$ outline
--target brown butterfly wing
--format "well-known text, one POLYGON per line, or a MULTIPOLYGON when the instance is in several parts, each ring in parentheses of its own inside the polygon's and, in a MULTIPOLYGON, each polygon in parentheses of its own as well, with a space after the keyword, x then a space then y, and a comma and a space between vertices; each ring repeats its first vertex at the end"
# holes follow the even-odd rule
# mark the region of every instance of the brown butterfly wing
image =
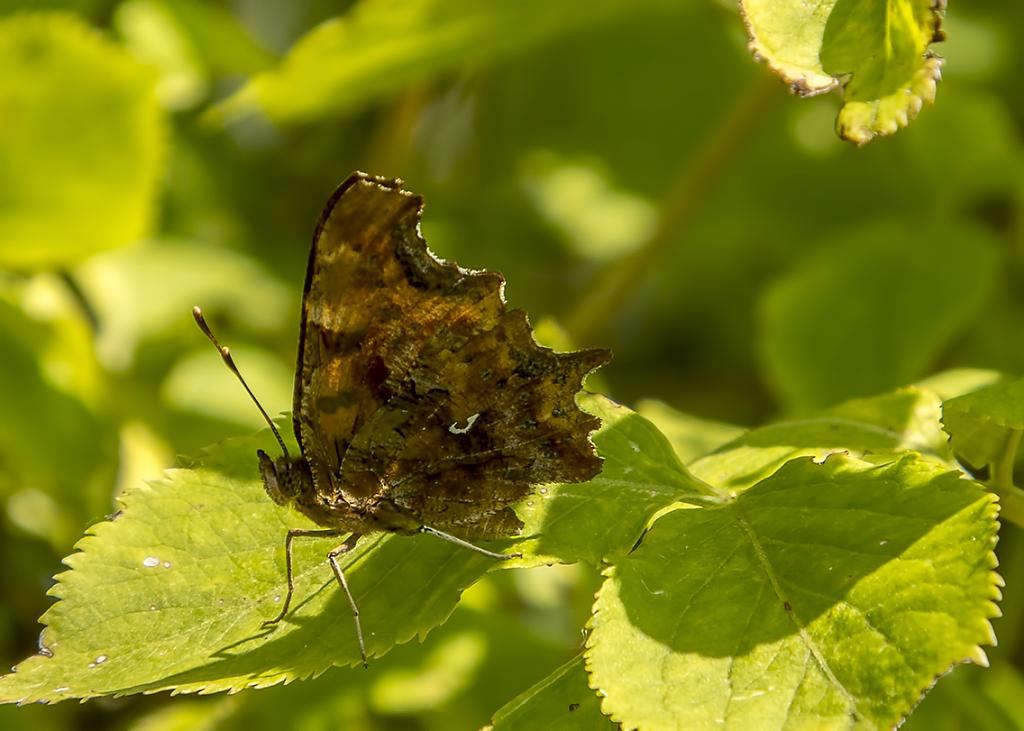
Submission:
POLYGON ((351 441, 367 420, 391 399, 427 343, 436 338, 438 329, 457 335, 464 311, 471 308, 480 322, 498 318, 504 306, 499 292, 501 276, 487 273, 465 274, 453 264, 432 263, 428 266, 408 252, 426 249, 417 229, 423 199, 402 190, 401 183, 354 173, 331 197, 317 225, 306 275, 294 402, 295 434, 311 467, 317 491, 326 498, 341 497, 343 489, 350 501, 366 498, 376 486, 340 483, 341 464, 351 441))
POLYGON ((365 430, 354 437, 345 468, 384 464, 390 502, 420 522, 465 538, 484 538, 517 533, 522 524, 507 506, 525 496, 534 484, 550 482, 576 482, 593 478, 602 466, 587 435, 599 426, 599 420, 576 407, 575 396, 585 375, 609 360, 609 351, 591 350, 559 354, 535 344, 524 312, 517 310, 505 313, 493 328, 479 332, 457 349, 419 363, 409 376, 415 395, 404 394, 389 404, 390 411, 408 415, 388 423, 384 414, 370 419, 365 430))
POLYGON ((307 273, 295 399, 295 429, 318 491, 327 502, 338 498, 368 513, 384 508, 397 510, 411 519, 466 536, 506 535, 521 525, 507 506, 527 493, 531 484, 554 481, 580 481, 596 475, 601 463, 587 437, 598 421, 578 410, 573 401, 583 376, 609 359, 607 350, 556 354, 535 344, 523 312, 505 310, 502 276, 489 272, 471 272, 433 257, 418 231, 423 199, 402 190, 401 183, 355 174, 335 192, 319 222, 307 273))

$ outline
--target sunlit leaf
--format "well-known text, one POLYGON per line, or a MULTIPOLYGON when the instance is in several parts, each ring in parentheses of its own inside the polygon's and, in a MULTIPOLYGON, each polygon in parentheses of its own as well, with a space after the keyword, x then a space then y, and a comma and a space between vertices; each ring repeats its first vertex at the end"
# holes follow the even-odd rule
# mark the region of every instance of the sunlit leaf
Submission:
POLYGON ((315 729, 351 729, 374 728, 384 723, 407 724, 412 714, 409 701, 419 701, 417 717, 430 719, 432 728, 479 728, 512 690, 531 683, 544 673, 539 668, 550 666, 565 655, 560 646, 525 632, 508 607, 483 611, 468 609, 464 600, 443 627, 438 628, 424 645, 413 642, 398 647, 357 672, 337 667, 314 679, 228 697, 178 698, 137 720, 132 726, 140 731, 174 731, 197 728, 213 731, 245 731, 280 728, 315 729), (474 650, 468 658, 450 657, 470 640, 487 648, 483 662, 474 650), (404 691, 409 695, 392 699, 396 690, 404 691))
POLYGON ((392 93, 418 81, 461 70, 468 63, 479 66, 579 28, 611 20, 646 7, 667 7, 667 0, 566 2, 552 3, 541 0, 522 0, 511 3, 495 3, 484 0, 380 0, 357 3, 348 15, 321 24, 299 40, 277 68, 256 76, 248 85, 220 106, 219 115, 230 118, 261 109, 279 122, 302 122, 350 110, 365 102, 392 93))
POLYGON ((917 386, 931 391, 938 395, 943 401, 955 398, 994 384, 1003 378, 1003 374, 995 370, 971 368, 959 368, 940 372, 927 377, 917 382, 917 386))
POLYGON ((798 0, 741 0, 753 52, 798 93, 809 96, 842 86, 844 99, 836 123, 839 135, 861 145, 880 134, 892 134, 916 116, 924 103, 933 102, 942 61, 928 50, 931 44, 944 38, 940 28, 944 0, 892 0, 883 3, 872 0, 828 0, 812 4, 798 0))
MULTIPOLYGON (((65 562, 72 569, 60 575, 52 592, 59 600, 44 616, 43 644, 53 656, 32 656, 0 681, 0 700, 47 700, 172 689, 184 692, 230 690, 315 676, 333 665, 358 665, 359 655, 351 612, 323 557, 340 539, 305 540, 295 543, 296 595, 289 618, 270 630, 260 624, 275 614, 284 596, 283 545, 288 528, 313 527, 309 521, 270 502, 257 475, 255 449, 274 449, 266 432, 262 436, 228 441, 211 450, 197 468, 172 470, 164 480, 124 492, 116 519, 93 526, 65 562)), ((606 555, 626 553, 638 538, 650 513, 684 496, 700 496, 701 485, 686 474, 666 441, 645 421, 625 409, 593 395, 583 402, 605 422, 595 439, 606 461, 604 474, 589 483, 544 486, 520 508, 526 526, 515 548, 525 556, 507 566, 585 559, 595 563, 606 555)), ((462 591, 496 563, 492 559, 433 537, 374 534, 343 559, 347 577, 361 612, 369 656, 383 655, 394 645, 425 635, 449 616, 462 591)))
MULTIPOLYGON (((948 466, 952 466, 952 459, 947 444, 947 438, 942 429, 941 420, 942 402, 938 394, 926 388, 910 386, 892 392, 871 397, 853 399, 830 409, 825 413, 831 417, 853 420, 885 431, 896 436, 898 442, 895 451, 912 450, 945 461, 948 466)), ((860 445, 852 444, 853 450, 860 445)))
POLYGON ((915 450, 950 468, 954 467, 940 422, 941 402, 937 395, 927 390, 909 387, 891 393, 848 401, 813 417, 789 421, 781 421, 749 431, 689 464, 693 474, 708 483, 724 489, 742 490, 766 478, 792 459, 803 456, 820 460, 834 453, 850 454, 868 461, 891 461, 893 455, 915 450))
POLYGON ((672 447, 650 422, 628 409, 601 397, 587 395, 579 399, 584 409, 601 417, 604 426, 592 437, 605 464, 600 475, 585 483, 541 487, 516 510, 527 525, 520 546, 525 549, 523 563, 529 565, 582 560, 594 565, 609 556, 627 552, 641 535, 649 517, 658 510, 679 500, 703 499, 714 493, 713 489, 697 480, 682 466, 672 447))
POLYGON ((0 262, 10 267, 29 268, 72 264, 96 252, 129 244, 144 235, 151 221, 164 151, 162 121, 151 75, 130 56, 73 17, 60 14, 20 14, 0 21, 0 149, 0 262))
POLYGON ((1008 441, 1016 434, 1018 441, 1024 428, 1024 377, 1002 381, 944 402, 942 418, 945 429, 950 434, 953 451, 977 468, 997 463, 1006 451, 1008 441))
POLYGON ((999 579, 995 573, 996 505, 993 496, 958 474, 910 457, 879 467, 836 454, 821 465, 807 458, 790 461, 778 472, 720 507, 677 509, 656 521, 637 550, 613 564, 597 600, 586 656, 592 685, 605 696, 601 709, 629 728, 682 728, 724 725, 729 728, 836 727, 893 727, 905 716, 938 676, 960 661, 987 662, 979 645, 995 643, 989 620, 998 615, 999 579))
MULTIPOLYGON (((309 526, 309 522, 269 501, 256 475, 255 448, 273 449, 273 442, 264 437, 228 441, 206 455, 203 466, 169 472, 168 479, 125 492, 118 518, 93 526, 66 563, 72 569, 60 575, 52 593, 59 599, 47 613, 41 643, 52 655, 33 656, 0 681, 0 700, 48 700, 169 689, 208 692, 274 684, 288 679, 314 676, 335 665, 359 663, 352 615, 323 558, 339 539, 309 540, 295 544, 296 596, 290 616, 275 628, 261 628, 261 622, 274 616, 284 596, 283 547, 287 528, 309 526)), ((448 617, 461 592, 495 561, 428 536, 401 537, 378 535, 363 541, 345 562, 349 583, 362 612, 368 655, 375 656, 425 633, 448 617)))
POLYGON ((680 459, 687 464, 698 458, 708 454, 717 448, 740 437, 746 430, 737 426, 698 418, 676 410, 664 403, 653 399, 647 399, 637 404, 637 413, 652 422, 671 443, 680 459))

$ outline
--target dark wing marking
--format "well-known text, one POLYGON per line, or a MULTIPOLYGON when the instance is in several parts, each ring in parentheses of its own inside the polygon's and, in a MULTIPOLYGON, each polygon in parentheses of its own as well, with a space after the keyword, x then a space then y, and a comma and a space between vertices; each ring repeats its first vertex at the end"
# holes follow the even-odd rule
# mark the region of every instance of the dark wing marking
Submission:
POLYGON ((515 310, 503 314, 493 327, 482 329, 453 348, 431 343, 429 358, 421 359, 409 373, 404 389, 373 415, 352 441, 345 463, 345 480, 364 478, 388 485, 388 500, 420 522, 469 538, 483 538, 516 533, 522 525, 506 507, 525 496, 533 484, 548 482, 577 482, 595 477, 602 466, 588 435, 600 425, 597 419, 579 410, 574 401, 584 375, 610 360, 608 350, 591 350, 559 354, 535 344, 524 312, 515 310))
POLYGON ((559 354, 536 344, 523 311, 505 311, 502 277, 497 273, 468 271, 432 256, 418 230, 423 199, 402 190, 401 183, 356 173, 331 198, 317 226, 306 276, 294 407, 296 435, 310 468, 319 502, 346 504, 358 514, 397 511, 420 522, 466 537, 491 537, 516 533, 522 525, 508 506, 525 495, 533 483, 582 481, 597 475, 601 465, 588 436, 600 423, 574 404, 583 377, 611 358, 605 349, 559 354))
POLYGON ((423 199, 401 189, 400 183, 356 173, 341 185, 330 199, 318 223, 307 270, 294 401, 295 434, 311 467, 317 490, 328 499, 342 494, 354 505, 380 490, 376 477, 356 474, 341 481, 342 466, 354 435, 404 387, 409 373, 435 342, 457 347, 483 328, 491 327, 504 310, 501 275, 487 272, 470 272, 435 258, 428 250, 418 228, 423 199))

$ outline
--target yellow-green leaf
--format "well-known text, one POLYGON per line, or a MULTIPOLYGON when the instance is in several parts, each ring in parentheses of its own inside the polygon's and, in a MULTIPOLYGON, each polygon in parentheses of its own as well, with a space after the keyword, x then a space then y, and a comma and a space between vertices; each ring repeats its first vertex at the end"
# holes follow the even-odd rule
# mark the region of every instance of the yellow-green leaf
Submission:
POLYGON ((945 0, 826 0, 814 3, 797 0, 741 0, 752 51, 799 94, 809 96, 842 87, 844 100, 835 125, 840 136, 862 145, 876 136, 894 133, 917 115, 924 103, 933 103, 943 61, 928 50, 931 44, 944 38, 940 26, 945 0))
POLYGON ((17 268, 67 266, 99 251, 129 244, 144 235, 151 221, 164 148, 161 114, 151 73, 132 59, 127 53, 72 16, 61 14, 20 14, 0 21, 0 170, 0 264, 17 268))
POLYGON ((249 84, 222 104, 216 113, 229 118, 248 114, 258 108, 280 122, 301 122, 338 114, 422 80, 496 60, 578 28, 605 22, 645 7, 671 6, 666 0, 596 0, 551 3, 546 0, 517 0, 513 2, 493 2, 489 0, 377 0, 357 3, 347 15, 327 21, 300 38, 277 67, 254 77, 249 84))
POLYGON ((769 478, 718 507, 678 509, 658 519, 635 551, 614 564, 597 598, 586 657, 592 685, 605 696, 601 709, 628 728, 891 728, 898 724, 939 676, 960 661, 987 662, 980 645, 995 643, 989 620, 998 615, 999 577, 995 574, 996 506, 992 495, 958 474, 913 457, 878 466, 835 454, 821 464, 805 458, 793 460, 769 478))

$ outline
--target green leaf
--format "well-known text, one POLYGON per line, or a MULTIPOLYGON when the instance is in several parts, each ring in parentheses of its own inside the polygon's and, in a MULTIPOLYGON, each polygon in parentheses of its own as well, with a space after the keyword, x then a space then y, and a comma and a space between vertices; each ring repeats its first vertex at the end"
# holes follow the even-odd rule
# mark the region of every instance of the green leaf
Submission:
POLYGON ((545 729, 570 731, 575 730, 609 730, 617 728, 600 710, 600 699, 594 691, 588 687, 588 679, 582 657, 578 655, 547 677, 512 700, 494 714, 492 728, 496 731, 507 731, 545 729))
POLYGON ((206 4, 190 0, 177 0, 171 3, 160 0, 127 0, 118 5, 114 17, 115 24, 129 49, 140 59, 160 70, 161 78, 157 89, 161 100, 167 108, 182 109, 193 107, 208 94, 213 75, 223 73, 251 73, 264 70, 273 60, 272 56, 257 45, 226 8, 213 4, 206 4))
POLYGON ((104 326, 96 337, 99 356, 109 369, 124 370, 131 366, 141 344, 173 327, 187 328, 191 335, 196 333, 190 312, 193 306, 201 305, 208 314, 224 310, 256 332, 272 332, 281 330, 292 317, 293 302, 289 290, 262 265, 234 251, 188 240, 164 238, 141 242, 138 246, 104 253, 91 258, 75 269, 75 276, 104 326), (162 292, 159 297, 149 296, 156 291, 162 292))
POLYGON ((850 454, 869 461, 891 461, 893 455, 908 450, 915 450, 949 467, 953 467, 940 421, 941 401, 930 391, 909 387, 888 394, 848 401, 817 416, 805 419, 779 422, 750 431, 691 464, 690 468, 695 476, 721 489, 736 491, 749 487, 773 473, 786 463, 798 457, 810 457, 820 460, 834 453, 850 454))
POLYGON ((1003 378, 1003 374, 998 371, 986 369, 964 368, 946 370, 932 375, 917 382, 917 386, 931 391, 938 395, 943 401, 961 396, 997 382, 1003 378))
POLYGON ((278 122, 297 123, 342 113, 426 79, 497 60, 570 31, 600 23, 647 8, 669 7, 667 0, 566 2, 552 3, 541 0, 496 3, 481 0, 378 0, 357 3, 347 16, 323 23, 298 40, 278 67, 254 77, 248 85, 220 105, 215 115, 228 118, 250 114, 258 107, 278 122))
MULTIPOLYGON (((395 648, 386 657, 374 660, 365 670, 331 669, 314 679, 227 697, 178 698, 169 703, 152 706, 154 712, 133 720, 132 728, 141 731, 179 731, 207 728, 218 731, 251 731, 255 729, 374 729, 393 726, 406 727, 412 715, 431 719, 428 728, 479 728, 513 689, 528 686, 543 675, 542 668, 560 663, 566 653, 560 644, 524 632, 516 613, 523 611, 506 595, 494 595, 485 607, 467 608, 496 589, 486 577, 458 607, 444 625, 431 634, 429 644, 409 643, 395 648), (497 607, 492 602, 506 602, 497 607)), ((64 710, 70 704, 62 704, 50 710, 64 710)))
POLYGON ((74 263, 98 251, 123 246, 143 236, 151 220, 164 151, 163 125, 151 75, 126 53, 71 16, 60 14, 21 14, 0 22, 0 141, 0 264, 20 268, 63 266, 74 263))
MULTIPOLYGON (((3 355, 0 359, 0 401, 7 417, 0 420, 0 492, 6 518, 34 535, 47 538, 56 546, 66 547, 80 531, 82 524, 107 508, 117 446, 117 431, 112 423, 89 408, 84 399, 53 382, 52 372, 57 371, 47 352, 61 346, 58 328, 32 319, 16 307, 0 299, 0 340, 3 344, 3 355)), ((69 367, 88 370, 87 354, 77 351, 73 355, 83 358, 69 367)))
POLYGON ((836 454, 820 464, 808 459, 793 460, 771 477, 719 507, 674 510, 656 521, 636 550, 610 568, 596 603, 586 657, 592 686, 605 696, 601 709, 628 728, 672 728, 893 727, 905 716, 938 676, 960 661, 987 662, 979 645, 995 643, 989 619, 998 615, 999 579, 994 572, 997 510, 994 497, 958 474, 910 457, 880 467, 836 454))
POLYGON ((925 102, 933 103, 943 61, 928 51, 930 45, 944 37, 940 29, 944 3, 933 0, 828 0, 812 4, 796 0, 741 0, 752 52, 803 97, 842 87, 844 100, 835 125, 840 136, 861 145, 879 135, 893 134, 916 116, 925 102))
POLYGON ((669 440, 681 461, 686 464, 713 451, 717 448, 741 436, 745 430, 735 425, 698 418, 676 410, 664 403, 653 399, 647 399, 637 403, 637 413, 652 422, 669 440))
POLYGON ((1024 378, 1004 380, 943 402, 943 425, 950 438, 952 451, 974 468, 989 467, 989 483, 999 496, 1004 520, 1024 526, 1024 491, 1014 484, 1014 471, 1021 441, 1024 436, 1024 378))
POLYGON ((890 454, 900 448, 899 434, 875 428, 868 424, 835 417, 822 416, 800 420, 780 422, 753 430, 690 465, 693 474, 708 483, 724 489, 738 491, 749 487, 772 474, 788 461, 801 456, 821 458, 833 453, 852 452, 862 456, 867 453, 890 454))
POLYGON ((270 53, 256 42, 237 17, 226 7, 194 0, 142 0, 151 2, 157 8, 171 15, 190 45, 212 75, 222 75, 259 72, 267 68, 274 59, 270 53))
POLYGON ((906 731, 961 731, 965 729, 984 729, 988 731, 1019 731, 1024 713, 1024 678, 1013 665, 996 660, 991 668, 977 668, 965 667, 946 677, 921 703, 901 728, 906 731))
POLYGON ((693 477, 679 461, 671 445, 651 423, 626 408, 599 396, 585 395, 578 398, 581 408, 602 418, 603 427, 592 436, 599 453, 605 460, 601 474, 586 483, 540 487, 536 494, 520 505, 517 512, 527 525, 517 549, 524 552, 523 565, 536 565, 555 562, 569 563, 581 560, 596 565, 609 556, 622 554, 630 550, 642 533, 650 516, 660 509, 680 500, 703 500, 715 495, 714 490, 693 477))
POLYGON ((898 446, 893 451, 911 450, 934 457, 952 467, 952 458, 941 422, 942 403, 940 397, 931 390, 914 386, 910 386, 888 393, 873 397, 853 399, 826 411, 829 416, 848 419, 879 428, 898 437, 898 446))
MULTIPOLYGON (((261 629, 261 622, 274 616, 284 596, 283 542, 288 528, 313 527, 309 521, 270 502, 257 475, 255 449, 276 449, 267 432, 257 437, 228 441, 211 450, 196 468, 170 471, 166 480, 124 492, 116 519, 93 526, 65 562, 72 570, 59 575, 52 594, 60 599, 44 616, 43 644, 53 655, 31 657, 0 681, 0 701, 37 701, 173 689, 182 692, 233 690, 317 675, 332 665, 354 665, 360 661, 351 612, 323 557, 340 539, 305 540, 295 542, 296 592, 290 615, 274 629, 261 629)), ((526 526, 516 547, 525 557, 503 565, 528 565, 584 559, 597 564, 605 555, 624 554, 637 541, 651 512, 704 488, 680 466, 670 446, 647 421, 599 396, 585 396, 580 401, 605 422, 594 438, 606 461, 603 475, 588 483, 543 486, 520 507, 526 526)), ((378 656, 444 622, 462 592, 496 562, 433 537, 374 534, 341 560, 360 609, 369 656, 378 656)))
MULTIPOLYGON (((192 350, 180 357, 169 372, 160 389, 161 402, 174 409, 201 415, 257 430, 264 422, 245 390, 239 388, 232 374, 219 359, 210 358, 210 348, 206 346, 192 350)), ((258 393, 262 402, 269 404, 285 404, 291 401, 294 364, 286 362, 276 354, 257 348, 244 345, 230 348, 235 362, 244 365, 245 379, 254 393, 258 393)))
POLYGON ((637 249, 653 233, 657 220, 657 209, 649 200, 615 186, 606 171, 592 161, 565 159, 548 150, 533 152, 521 164, 521 186, 541 218, 554 230, 577 257, 602 261, 613 261, 637 249))
MULTIPOLYGON (((1017 128, 1006 98, 960 84, 951 84, 943 92, 943 103, 916 123, 914 133, 903 140, 908 156, 900 163, 914 168, 924 180, 942 180, 944 185, 928 187, 935 210, 942 210, 957 205, 957 201, 976 199, 986 196, 1013 195, 1024 176, 1024 152, 1019 141, 1017 128), (947 156, 945 161, 933 154, 938 146, 951 150, 962 150, 964 154, 947 156)), ((950 55, 950 70, 960 67, 955 55, 950 55)))
POLYGON ((878 393, 907 384, 922 374, 952 338, 962 330, 983 305, 995 281, 997 245, 985 230, 950 222, 936 222, 914 227, 906 224, 880 223, 846 234, 828 244, 768 290, 762 302, 763 318, 761 350, 767 376, 786 406, 801 411, 826 407, 848 398, 878 393))
MULTIPOLYGON (((168 479, 125 492, 118 517, 93 527, 64 562, 72 569, 59 575, 51 593, 59 599, 43 617, 42 646, 51 652, 30 658, 0 680, 0 700, 25 702, 173 689, 183 692, 231 690, 314 676, 332 665, 359 663, 352 614, 323 557, 340 539, 298 541, 294 549, 296 593, 291 614, 275 628, 261 629, 261 622, 274 616, 284 596, 284 535, 290 527, 312 527, 309 522, 270 502, 256 476, 255 448, 273 449, 273 441, 265 436, 232 440, 211 451, 196 469, 170 471, 168 479)), ((361 610, 369 656, 383 655, 392 645, 422 636, 447 618, 463 590, 483 574, 494 560, 428 536, 404 537, 377 534, 364 540, 345 560, 347 579, 361 610)))
POLYGON ((950 436, 953 451, 976 468, 998 463, 1005 453, 1009 439, 1024 430, 1024 378, 1008 379, 943 402, 942 418, 945 429, 950 436))

